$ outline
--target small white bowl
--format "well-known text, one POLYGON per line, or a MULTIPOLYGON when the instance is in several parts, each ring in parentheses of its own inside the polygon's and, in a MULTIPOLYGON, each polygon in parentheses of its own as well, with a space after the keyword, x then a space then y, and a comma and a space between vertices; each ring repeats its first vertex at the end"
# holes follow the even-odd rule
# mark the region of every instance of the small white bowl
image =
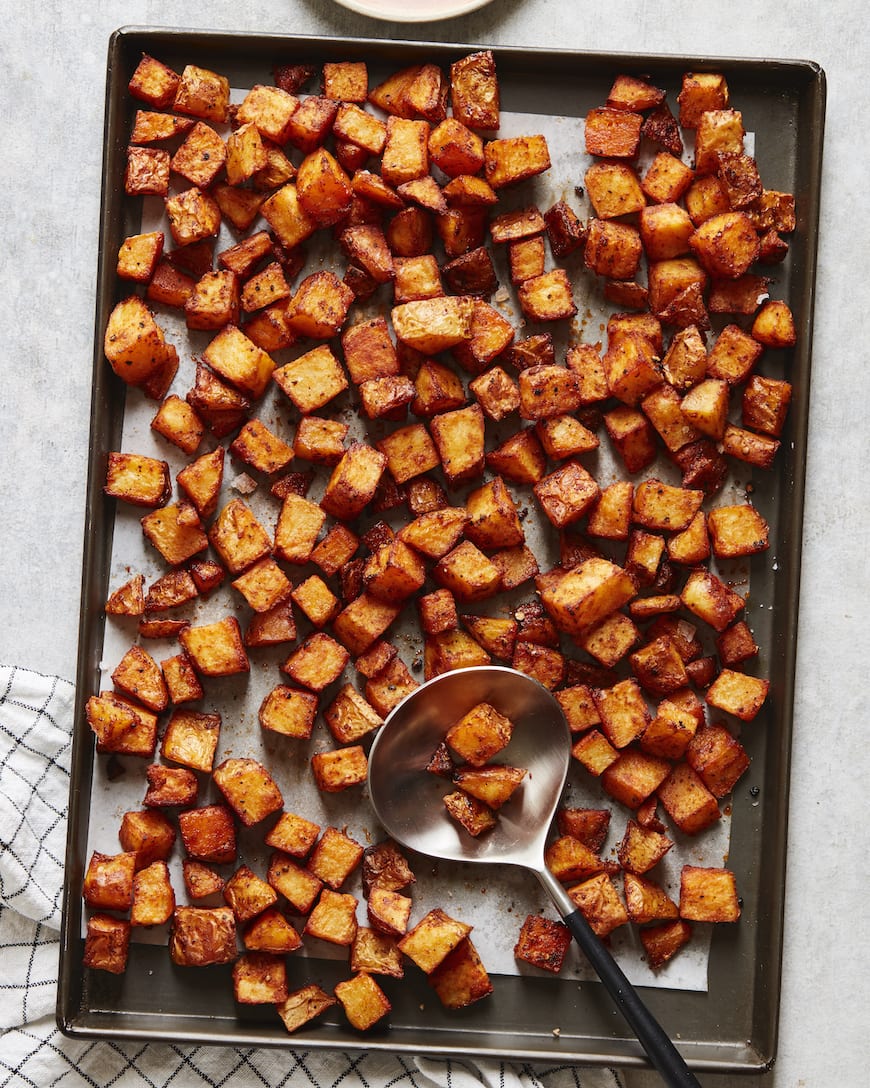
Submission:
POLYGON ((488 4, 492 0, 335 0, 342 6, 353 11, 373 18, 390 21, 413 22, 428 22, 450 18, 470 13, 488 4))

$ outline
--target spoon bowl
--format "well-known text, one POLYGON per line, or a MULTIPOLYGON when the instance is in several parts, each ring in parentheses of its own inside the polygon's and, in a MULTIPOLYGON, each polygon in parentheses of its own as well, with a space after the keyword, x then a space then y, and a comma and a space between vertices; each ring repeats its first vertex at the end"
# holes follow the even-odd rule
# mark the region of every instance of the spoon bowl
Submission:
POLYGON ((369 789, 376 816, 395 840, 421 853, 449 860, 515 864, 535 869, 541 866, 547 833, 564 786, 570 755, 570 733, 559 703, 548 690, 526 675, 501 666, 482 666, 442 674, 424 684, 393 710, 376 738, 369 754, 369 789), (490 704, 515 725, 509 747, 503 754, 512 765, 527 769, 527 777, 500 812, 497 832, 473 837, 451 818, 441 800, 445 792, 445 779, 426 772, 426 766, 451 725, 482 701, 490 704))
POLYGON ((519 865, 532 871, 550 895, 564 921, 667 1085, 697 1087, 699 1082, 567 892, 546 867, 544 853, 550 826, 564 787, 570 760, 570 731, 558 700, 533 678, 503 666, 479 666, 441 674, 417 688, 390 713, 375 738, 369 753, 368 784, 372 806, 385 831, 398 843, 427 856, 445 860, 519 865), (451 726, 482 701, 491 705, 514 724, 510 743, 501 754, 513 766, 524 768, 528 774, 508 802, 499 810, 497 827, 475 838, 450 817, 443 803, 446 779, 427 771, 427 765, 451 726))

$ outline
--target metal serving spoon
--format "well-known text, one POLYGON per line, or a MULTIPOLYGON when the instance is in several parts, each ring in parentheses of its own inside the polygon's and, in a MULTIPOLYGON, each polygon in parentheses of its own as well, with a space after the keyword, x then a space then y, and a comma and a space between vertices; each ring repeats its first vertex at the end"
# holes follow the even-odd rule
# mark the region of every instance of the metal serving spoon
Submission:
POLYGON ((416 688, 389 715, 377 735, 369 753, 368 783, 372 805, 384 830, 398 842, 422 854, 446 860, 520 865, 532 871, 550 896, 572 934, 647 1053, 648 1058, 669 1086, 699 1086, 698 1080, 569 896, 545 865, 544 852, 548 832, 565 783, 570 757, 570 733, 559 703, 547 689, 525 674, 501 666, 481 666, 445 673, 416 688), (424 769, 450 726, 481 701, 489 703, 512 721, 514 727, 509 749, 511 765, 527 769, 525 781, 499 813, 498 827, 475 839, 449 817, 443 803, 444 780, 424 769))

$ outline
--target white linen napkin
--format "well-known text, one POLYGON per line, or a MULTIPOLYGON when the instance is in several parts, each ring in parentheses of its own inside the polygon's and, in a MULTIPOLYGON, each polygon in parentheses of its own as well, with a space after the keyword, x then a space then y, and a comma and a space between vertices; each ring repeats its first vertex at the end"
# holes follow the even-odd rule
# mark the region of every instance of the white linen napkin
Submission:
POLYGON ((543 1068, 493 1061, 470 1062, 385 1054, 364 1054, 261 1048, 236 1048, 97 1042, 67 1039, 57 1028, 54 1017, 58 961, 74 686, 64 679, 13 666, 0 666, 0 994, 0 1088, 107 1086, 122 1088, 158 1088, 208 1085, 235 1088, 261 1085, 272 1088, 301 1084, 327 1088, 501 1088, 618 1088, 623 1083, 613 1070, 562 1065, 543 1068))

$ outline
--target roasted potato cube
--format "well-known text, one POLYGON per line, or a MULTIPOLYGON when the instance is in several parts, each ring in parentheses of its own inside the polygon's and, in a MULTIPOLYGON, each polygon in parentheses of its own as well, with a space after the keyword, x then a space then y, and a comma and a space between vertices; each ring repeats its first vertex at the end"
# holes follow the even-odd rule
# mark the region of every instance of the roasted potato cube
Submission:
POLYGON ((611 815, 609 809, 560 808, 557 812, 557 823, 560 834, 578 839, 596 853, 600 851, 607 837, 611 815))
POLYGON ((383 720, 351 684, 345 684, 336 697, 324 710, 324 718, 331 732, 339 744, 356 743, 383 724, 383 720))
POLYGON ((792 384, 786 381, 753 374, 745 386, 742 401, 742 421, 744 426, 763 434, 777 438, 782 434, 792 396, 792 384))
POLYGON ((704 269, 713 276, 734 279, 744 274, 758 257, 759 247, 758 236, 748 216, 743 211, 730 211, 710 217, 697 227, 689 237, 689 245, 704 269))
POLYGON ((471 53, 451 65, 451 95, 453 116, 469 128, 485 130, 498 130, 500 122, 500 97, 494 57, 490 50, 471 53))
POLYGON ((586 267, 597 274, 615 280, 630 280, 636 275, 643 249, 643 245, 638 230, 629 224, 596 218, 590 221, 585 243, 584 258, 586 267))
POLYGON ((142 384, 161 370, 170 355, 170 348, 151 311, 139 296, 133 295, 117 303, 109 317, 104 336, 104 352, 114 372, 128 384, 142 384))
POLYGON ((546 137, 541 134, 537 134, 492 140, 484 145, 484 175, 486 180, 494 190, 501 189, 542 173, 550 168, 551 162, 546 137))
POLYGON ((518 296, 522 311, 528 320, 539 322, 561 320, 573 317, 577 311, 570 280, 564 269, 557 268, 526 280, 518 287, 518 296))
POLYGON ((367 905, 367 915, 372 927, 380 933, 395 937, 402 937, 407 931, 412 905, 411 899, 385 887, 375 887, 370 890, 367 905))
POLYGON ((573 635, 578 635, 630 600, 635 595, 635 586, 627 572, 604 558, 592 557, 540 590, 541 601, 559 629, 573 635))
POLYGON ((237 955, 235 919, 229 907, 203 908, 182 906, 175 908, 169 942, 169 952, 174 963, 179 966, 196 967, 233 962, 237 955))
POLYGON ((392 308, 391 317, 396 336, 402 342, 426 355, 433 355, 471 339, 473 329, 474 301, 470 296, 446 296, 409 302, 392 308))
POLYGON ((298 949, 302 943, 299 934, 279 910, 275 908, 268 908, 251 920, 244 930, 242 936, 244 946, 248 951, 270 953, 274 955, 285 955, 298 949))
POLYGON ((601 858, 586 844, 570 835, 563 835, 549 843, 545 851, 545 861, 548 868, 557 879, 564 883, 576 880, 582 880, 605 870, 605 865, 601 858))
POLYGON ((584 733, 574 744, 571 750, 572 756, 580 762, 589 773, 596 777, 601 776, 608 767, 619 759, 619 753, 599 730, 593 729, 584 733))
POLYGON ((707 690, 706 700, 709 705, 733 715, 743 721, 751 721, 757 716, 767 696, 770 686, 770 681, 750 676, 728 668, 722 670, 707 690))
POLYGON ((711 110, 719 110, 727 108, 729 104, 729 92, 725 76, 719 73, 684 73, 682 81, 682 86, 678 96, 680 125, 686 128, 696 128, 702 113, 711 110))
POLYGON ((255 613, 252 617, 244 636, 244 644, 249 647, 273 645, 295 641, 296 637, 296 627, 290 600, 285 600, 264 613, 255 613))
POLYGON ((391 116, 387 118, 386 139, 382 154, 381 171, 383 179, 387 184, 394 187, 427 175, 429 168, 429 157, 428 144, 430 128, 426 121, 391 116))
POLYGON ((461 759, 477 768, 483 767, 500 751, 509 744, 514 724, 489 703, 480 703, 467 712, 461 719, 450 727, 445 738, 447 744, 461 759))
POLYGON ((534 484, 533 491, 547 518, 554 526, 560 529, 580 519, 590 508, 600 495, 600 488, 585 468, 576 461, 570 461, 534 484))
POLYGON ((628 915, 611 878, 607 873, 600 873, 587 880, 567 889, 569 895, 584 915, 595 933, 601 938, 605 937, 615 929, 628 922, 628 915))
POLYGON ((609 689, 593 692, 596 708, 601 720, 601 729, 614 747, 622 749, 640 737, 649 723, 650 715, 640 687, 632 677, 618 683, 609 689))
POLYGON ((307 856, 314 844, 320 832, 320 825, 294 813, 283 812, 273 827, 264 837, 265 843, 293 857, 302 858, 307 856))
POLYGON ((136 98, 146 102, 156 108, 166 108, 174 103, 180 82, 180 77, 174 70, 147 54, 143 54, 128 84, 129 93, 136 98))
POLYGON ((223 477, 225 451, 222 446, 217 446, 214 451, 203 455, 185 466, 177 475, 177 482, 194 505, 200 517, 208 517, 216 511, 223 477))
POLYGON ((268 882, 282 895, 286 898, 292 910, 300 914, 308 914, 317 899, 323 884, 316 876, 300 866, 288 856, 276 852, 271 856, 267 877, 268 882))
POLYGON ((723 666, 730 667, 736 666, 753 657, 758 653, 759 648, 748 625, 743 621, 739 621, 721 633, 716 639, 716 646, 718 655, 723 666))
POLYGON ((327 575, 336 574, 355 554, 359 545, 358 537, 342 524, 337 524, 332 527, 326 535, 316 546, 310 555, 310 559, 327 575))
POLYGON ((619 758, 606 768, 602 775, 602 785, 608 794, 627 807, 636 809, 659 788, 668 775, 672 765, 668 760, 650 755, 631 747, 620 752, 619 758))
POLYGON ((240 956, 235 962, 232 971, 235 1002, 243 1005, 262 1004, 279 1004, 287 999, 288 992, 286 964, 281 956, 262 951, 250 951, 240 956))
POLYGON ((758 553, 768 548, 768 525, 762 515, 753 507, 747 504, 718 507, 708 514, 708 523, 714 554, 718 557, 730 558, 758 553))
POLYGON ((321 507, 327 513, 342 520, 349 520, 357 516, 372 500, 386 464, 386 456, 382 453, 361 441, 350 445, 333 471, 321 500, 321 507))
POLYGON ((671 770, 667 777, 658 788, 658 796, 670 819, 685 834, 694 835, 720 819, 721 815, 715 796, 710 792, 696 772, 686 763, 678 763, 671 770))
POLYGON ((111 910, 126 911, 131 907, 137 856, 135 852, 127 851, 114 855, 109 855, 94 851, 91 855, 84 878, 82 894, 85 902, 89 907, 99 910, 111 910))
POLYGON ((216 178, 227 161, 227 146, 224 141, 210 125, 198 120, 191 128, 184 141, 172 157, 171 162, 171 169, 190 183, 202 189, 207 189, 216 178))
POLYGON ((704 726, 696 732, 686 751, 686 760, 715 797, 722 798, 733 790, 735 784, 749 766, 750 760, 743 746, 724 725, 712 724, 704 726))
POLYGON ((186 857, 182 864, 182 869, 184 876, 184 885, 190 899, 208 899, 210 895, 215 895, 223 890, 225 881, 221 875, 201 862, 191 862, 186 857))
POLYGON ((488 974, 476 949, 470 939, 466 937, 444 959, 429 975, 429 981, 445 1008, 464 1008, 492 993, 493 988, 488 974))
POLYGON ((275 363, 267 353, 258 347, 237 327, 230 325, 220 331, 203 352, 203 360, 222 377, 242 393, 254 398, 260 397, 266 389, 275 368, 275 363))
POLYGON ((433 129, 428 138, 428 151, 431 161, 450 178, 462 175, 473 175, 478 173, 484 165, 483 143, 479 136, 454 116, 445 119, 433 129))
POLYGON ((233 911, 237 923, 244 924, 274 905, 277 901, 277 893, 268 883, 260 878, 247 866, 243 864, 228 880, 223 890, 224 899, 233 911))
POLYGON ((194 860, 222 864, 234 861, 236 856, 236 832, 231 810, 224 804, 213 804, 179 813, 178 819, 183 845, 188 856, 194 860))
POLYGON ((732 623, 743 608, 745 603, 742 597, 730 589, 711 572, 698 568, 690 573, 680 596, 685 607, 695 615, 704 620, 718 632, 722 631, 732 623))
POLYGON ((317 539, 326 517, 322 509, 301 496, 291 493, 284 499, 275 532, 275 555, 287 562, 300 565, 309 562, 317 539))
POLYGON ((677 906, 660 886, 654 882, 627 871, 624 875, 624 890, 626 904, 630 920, 638 925, 653 921, 672 920, 679 917, 679 911, 677 906))
POLYGON ((135 869, 139 871, 156 861, 164 861, 170 856, 176 837, 174 827, 162 813, 146 810, 140 811, 131 811, 124 813, 119 831, 119 840, 124 852, 133 852, 136 856, 135 869))
POLYGON ((625 833, 617 849, 617 856, 620 864, 626 871, 638 874, 644 874, 653 868, 673 846, 673 841, 660 831, 641 826, 632 818, 627 824, 625 833))
POLYGON ((594 162, 585 173, 585 187, 596 216, 600 219, 610 219, 640 211, 646 207, 646 199, 635 171, 627 164, 616 162, 594 162))
POLYGON ((316 339, 328 339, 338 334, 346 319, 350 306, 354 300, 353 292, 332 271, 320 271, 311 274, 300 283, 293 298, 292 311, 289 320, 290 328, 300 335, 316 339))
MULTIPOLYGON (((370 155, 381 155, 386 139, 386 127, 383 121, 364 110, 354 103, 348 102, 340 105, 336 114, 332 130, 337 139, 340 139, 364 150, 370 155)), ((351 185, 356 190, 354 178, 351 185)))
POLYGON ((161 751, 165 758, 202 772, 211 772, 220 733, 221 721, 220 715, 203 713, 190 710, 181 710, 175 709, 167 726, 162 740, 161 751))
POLYGON ((392 891, 399 891, 414 883, 416 879, 405 858, 392 841, 386 840, 368 848, 364 851, 362 878, 364 893, 368 897, 376 887, 392 891))
POLYGON ((290 250, 299 245, 311 236, 317 228, 317 224, 313 221, 302 206, 296 186, 293 182, 288 182, 261 203, 259 210, 282 245, 290 250))
POLYGON ((127 160, 124 184, 125 193, 130 196, 149 195, 166 196, 169 190, 170 156, 168 152, 162 149, 130 146, 127 151, 127 160))
POLYGON ((173 239, 177 246, 188 246, 211 238, 217 235, 221 224, 221 211, 215 199, 208 193, 194 187, 177 195, 165 197, 165 209, 173 239))
POLYGON ((172 106, 175 112, 219 123, 228 121, 230 92, 229 79, 217 73, 191 64, 184 67, 172 106))
POLYGON ((640 237, 649 260, 665 260, 677 257, 689 251, 689 239, 695 230, 695 226, 685 209, 675 203, 663 202, 642 209, 639 219, 640 237))
POLYGON ((350 787, 363 784, 367 777, 368 764, 364 749, 359 745, 354 745, 328 752, 317 753, 311 757, 312 770, 319 789, 324 792, 339 792, 350 787))
POLYGON ((342 1006, 349 1023, 356 1029, 362 1031, 368 1030, 391 1011, 391 1003, 377 983, 364 971, 349 979, 336 984, 334 992, 342 1006))
POLYGON ((296 682, 316 693, 320 692, 339 677, 350 659, 346 649, 324 632, 318 632, 308 637, 288 658, 280 668, 296 682))
POLYGON ((120 278, 140 283, 149 283, 163 251, 164 235, 161 230, 126 237, 119 250, 116 272, 120 278))
POLYGON ((398 429, 376 442, 377 449, 386 456, 386 466, 396 483, 401 484, 440 465, 440 457, 430 435, 424 424, 416 423, 398 429))
POLYGON ((129 948, 131 925, 129 921, 100 913, 96 913, 88 916, 83 958, 83 965, 90 969, 107 971, 114 974, 121 974, 126 970, 129 948))
POLYGON ((244 646, 238 622, 234 616, 229 616, 210 624, 189 627, 180 632, 179 639, 197 671, 206 676, 226 676, 250 671, 250 665, 244 646))
POLYGON ((471 326, 471 334, 468 340, 455 346, 453 353, 460 365, 471 374, 480 374, 490 362, 503 352, 510 344, 514 337, 513 325, 497 311, 480 298, 474 298, 471 326))
POLYGON ((484 466, 484 439, 485 423, 483 413, 479 405, 473 404, 466 407, 443 413, 432 420, 430 426, 431 435, 440 456, 442 467, 449 485, 453 486, 481 474, 484 466))
POLYGON ((114 452, 109 452, 108 457, 104 493, 110 496, 138 506, 153 508, 161 507, 172 494, 168 462, 143 455, 114 452))
POLYGON ((561 971, 567 951, 571 944, 571 933, 564 923, 529 913, 523 923, 513 953, 517 959, 556 974, 561 971))
POLYGON ((732 871, 721 868, 709 868, 687 865, 681 869, 680 896, 679 908, 681 918, 691 921, 716 922, 735 922, 740 918, 741 908, 736 889, 736 881, 732 871))
POLYGON ((265 767, 257 761, 249 758, 232 758, 223 761, 213 772, 213 779, 221 793, 244 825, 248 827, 260 822, 269 815, 282 807, 283 801, 280 790, 265 767))
POLYGON ((336 999, 323 991, 317 984, 311 984, 291 993, 285 1001, 276 1005, 278 1013, 288 1031, 292 1033, 337 1003, 336 999))
POLYGON ((367 682, 365 689, 365 697, 379 715, 386 717, 406 696, 418 686, 402 660, 395 656, 382 671, 367 682))
POLYGON ((653 970, 657 970, 670 960, 691 938, 691 926, 683 919, 676 920, 646 927, 640 930, 640 938, 645 951, 648 964, 653 970))
POLYGON ((623 109, 616 109, 607 106, 594 108, 587 113, 585 121, 585 148, 587 153, 613 159, 633 159, 637 155, 640 139, 640 132, 643 119, 640 114, 623 109))
POLYGON ((438 584, 450 590, 459 601, 464 603, 485 598, 494 594, 501 584, 501 575, 499 570, 486 555, 470 541, 463 541, 444 556, 433 569, 432 576, 438 584))
POLYGON ((366 592, 362 592, 359 596, 354 598, 338 615, 333 623, 334 634, 355 655, 363 654, 372 647, 397 617, 401 606, 379 600, 366 592))
POLYGON ((449 816, 462 826, 469 835, 476 837, 493 829, 497 823, 497 816, 484 802, 459 789, 445 795, 442 799, 449 816))
POLYGON ((454 370, 438 360, 426 359, 420 367, 415 380, 416 397, 409 407, 416 416, 428 417, 460 408, 466 403, 466 396, 461 380, 454 370))
POLYGON ((673 531, 685 529, 700 508, 704 498, 704 491, 671 486, 657 479, 650 479, 642 482, 635 489, 632 514, 635 523, 648 529, 673 531))
POLYGON ((404 977, 404 968, 402 956, 393 937, 368 927, 359 926, 351 947, 350 960, 351 970, 400 978, 404 977))
POLYGON ((648 753, 674 760, 682 758, 698 727, 697 717, 685 708, 670 700, 665 699, 658 705, 656 715, 648 725, 640 739, 640 746, 648 753))
POLYGON ((139 645, 132 645, 112 672, 112 681, 116 688, 123 693, 137 700, 149 709, 159 714, 169 705, 168 693, 163 675, 159 667, 150 654, 139 645))
MULTIPOLYGON (((674 203, 684 195, 694 179, 694 171, 682 162, 680 158, 665 149, 655 155, 642 180, 641 184, 642 192, 657 204, 674 203)), ((698 220, 692 216, 692 220, 697 224, 698 220)))
POLYGON ((188 402, 173 394, 168 397, 162 402, 158 411, 151 421, 151 428, 187 454, 192 455, 199 446, 205 433, 205 425, 188 402))
POLYGON ((143 802, 146 806, 153 807, 187 806, 195 804, 198 791, 198 783, 195 773, 185 768, 171 768, 152 763, 145 769, 148 786, 143 802))
POLYGON ((472 926, 452 918, 439 908, 435 908, 420 920, 398 943, 400 950, 417 964, 421 970, 430 975, 453 949, 471 933, 472 926))
POLYGON ((337 945, 348 946, 352 943, 357 931, 357 922, 355 914, 358 901, 353 895, 339 893, 323 887, 319 898, 305 924, 303 933, 337 945))
POLYGON ((168 866, 165 861, 158 860, 139 870, 134 877, 131 913, 131 926, 151 926, 164 924, 171 918, 175 907, 175 897, 170 881, 168 866))
POLYGON ((136 574, 126 582, 110 593, 104 608, 107 614, 120 615, 141 616, 144 612, 145 607, 144 584, 144 575, 136 574))
POLYGON ((697 121, 695 137, 695 167, 698 174, 718 174, 720 155, 724 153, 742 153, 744 149, 743 142, 745 133, 740 112, 732 109, 710 109, 702 112, 697 121))

